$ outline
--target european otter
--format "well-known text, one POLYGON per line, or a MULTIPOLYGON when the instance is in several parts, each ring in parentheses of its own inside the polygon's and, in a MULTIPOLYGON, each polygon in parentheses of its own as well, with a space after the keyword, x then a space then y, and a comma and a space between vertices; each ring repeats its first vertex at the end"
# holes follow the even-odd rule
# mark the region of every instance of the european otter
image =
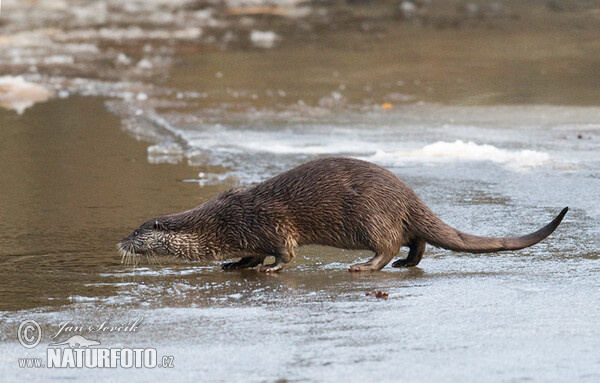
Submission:
POLYGON ((150 220, 120 242, 118 248, 124 258, 139 255, 175 256, 191 260, 218 259, 241 257, 239 261, 221 265, 226 270, 247 268, 261 265, 267 256, 275 256, 275 263, 261 266, 260 271, 273 272, 281 270, 294 256, 294 247, 307 244, 316 244, 348 249, 372 250, 376 255, 367 262, 350 266, 349 271, 370 271, 379 270, 389 263, 403 245, 409 248, 408 256, 393 263, 392 267, 413 267, 421 261, 427 243, 449 250, 479 253, 521 249, 536 244, 552 233, 560 223, 569 208, 564 208, 553 221, 538 231, 521 237, 505 238, 480 237, 461 232, 447 225, 434 214, 409 187, 388 170, 369 162, 346 158, 324 158, 306 163, 249 188, 224 192, 211 200, 191 210, 150 220))

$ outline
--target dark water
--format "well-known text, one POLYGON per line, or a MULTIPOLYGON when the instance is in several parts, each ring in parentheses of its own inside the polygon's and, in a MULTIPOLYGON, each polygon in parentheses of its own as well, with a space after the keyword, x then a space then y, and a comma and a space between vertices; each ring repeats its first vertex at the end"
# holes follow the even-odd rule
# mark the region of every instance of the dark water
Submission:
MULTIPOLYGON (((65 35, 37 28, 32 33, 54 39, 47 47, 55 59, 43 61, 43 51, 15 44, 16 22, 3 24, 7 47, 0 55, 2 69, 53 90, 56 96, 19 113, 0 108, 0 370, 7 380, 112 380, 291 381, 596 381, 600 380, 599 323, 600 125, 600 50, 592 11, 560 14, 523 6, 520 21, 508 18, 470 27, 442 29, 385 19, 366 28, 330 29, 307 35, 276 30, 285 37, 272 50, 190 43, 174 37, 137 44, 136 40, 83 39, 81 30, 95 29, 84 16, 74 28, 58 23, 65 35), (123 265, 114 247, 121 238, 150 217, 188 209, 230 188, 249 185, 312 158, 331 155, 353 156, 375 162, 399 174, 446 222, 469 233, 500 236, 524 234, 538 229, 567 205, 571 208, 560 228, 544 242, 522 251, 483 255, 460 254, 429 247, 420 267, 357 275, 346 272, 348 265, 370 258, 370 253, 317 247, 300 247, 297 259, 278 275, 265 275, 252 270, 222 273, 219 263, 161 260, 159 264, 123 265), (174 369, 19 369, 18 358, 43 356, 64 321, 85 328, 103 323, 126 324, 141 318, 137 332, 64 331, 56 339, 78 334, 100 341, 103 347, 151 347, 174 359, 174 369), (17 330, 23 320, 37 320, 44 334, 40 345, 30 350, 17 343, 17 330), (27 57, 38 73, 29 73, 16 57, 27 57), (375 290, 389 294, 386 300, 366 295, 375 290), (124 53, 133 63, 115 59, 124 53)), ((146 20, 154 31, 185 28, 179 19, 170 20, 168 29, 152 18, 146 20)), ((49 11, 36 19, 43 27, 55 14, 49 11)), ((221 35, 204 26, 202 39, 221 35)), ((110 17, 119 17, 117 5, 110 17)))

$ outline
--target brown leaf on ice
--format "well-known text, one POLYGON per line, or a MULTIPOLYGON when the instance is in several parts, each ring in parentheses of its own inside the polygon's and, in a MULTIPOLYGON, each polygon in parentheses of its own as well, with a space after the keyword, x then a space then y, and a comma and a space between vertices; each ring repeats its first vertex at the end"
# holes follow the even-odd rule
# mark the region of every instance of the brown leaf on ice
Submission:
POLYGON ((379 291, 375 291, 371 292, 367 292, 366 295, 367 296, 375 297, 376 298, 387 299, 389 295, 387 292, 379 291))

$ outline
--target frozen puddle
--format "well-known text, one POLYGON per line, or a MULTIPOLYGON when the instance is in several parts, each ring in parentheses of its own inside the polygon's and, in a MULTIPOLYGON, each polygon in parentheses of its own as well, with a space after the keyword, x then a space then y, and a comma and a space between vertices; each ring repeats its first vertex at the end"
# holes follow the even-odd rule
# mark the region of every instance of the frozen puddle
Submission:
MULTIPOLYGON (((526 173, 534 171, 567 171, 594 167, 594 146, 597 130, 590 127, 598 113, 596 108, 585 109, 574 124, 564 120, 570 110, 559 107, 536 107, 541 118, 522 108, 503 107, 498 110, 482 107, 458 108, 430 104, 387 113, 365 113, 353 111, 341 111, 335 117, 337 122, 318 116, 303 116, 304 121, 298 122, 296 115, 288 116, 288 123, 280 118, 272 111, 265 111, 262 117, 255 113, 251 121, 242 117, 217 123, 202 121, 203 109, 184 116, 175 113, 160 114, 150 107, 129 118, 132 132, 137 136, 154 137, 155 144, 148 149, 148 160, 152 163, 175 163, 183 160, 194 166, 219 166, 227 170, 225 174, 215 175, 214 181, 221 181, 231 176, 242 184, 252 183, 315 158, 325 156, 344 156, 364 159, 388 167, 412 167, 419 165, 446 167, 450 166, 483 167, 516 173, 526 173), (194 115, 200 123, 189 122, 194 115), (432 113, 437 119, 431 120, 432 113)), ((202 185, 209 183, 204 177, 199 177, 202 185)), ((122 109, 117 112, 126 116, 130 113, 122 109)))
POLYGON ((465 142, 459 139, 454 142, 438 142, 425 146, 421 149, 409 151, 402 151, 390 153, 378 150, 376 154, 368 159, 375 162, 387 162, 457 160, 489 161, 504 164, 509 168, 515 170, 542 166, 546 164, 550 161, 550 156, 546 153, 530 150, 521 150, 517 151, 505 150, 486 144, 480 145, 471 141, 465 142))

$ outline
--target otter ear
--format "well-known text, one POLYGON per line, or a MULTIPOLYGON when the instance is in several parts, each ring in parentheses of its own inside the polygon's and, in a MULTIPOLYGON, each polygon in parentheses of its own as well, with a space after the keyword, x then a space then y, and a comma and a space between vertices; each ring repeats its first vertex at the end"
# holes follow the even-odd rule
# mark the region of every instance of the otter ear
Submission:
POLYGON ((165 224, 165 222, 161 222, 160 220, 155 220, 153 225, 153 229, 156 231, 167 231, 168 229, 168 228, 165 224))

